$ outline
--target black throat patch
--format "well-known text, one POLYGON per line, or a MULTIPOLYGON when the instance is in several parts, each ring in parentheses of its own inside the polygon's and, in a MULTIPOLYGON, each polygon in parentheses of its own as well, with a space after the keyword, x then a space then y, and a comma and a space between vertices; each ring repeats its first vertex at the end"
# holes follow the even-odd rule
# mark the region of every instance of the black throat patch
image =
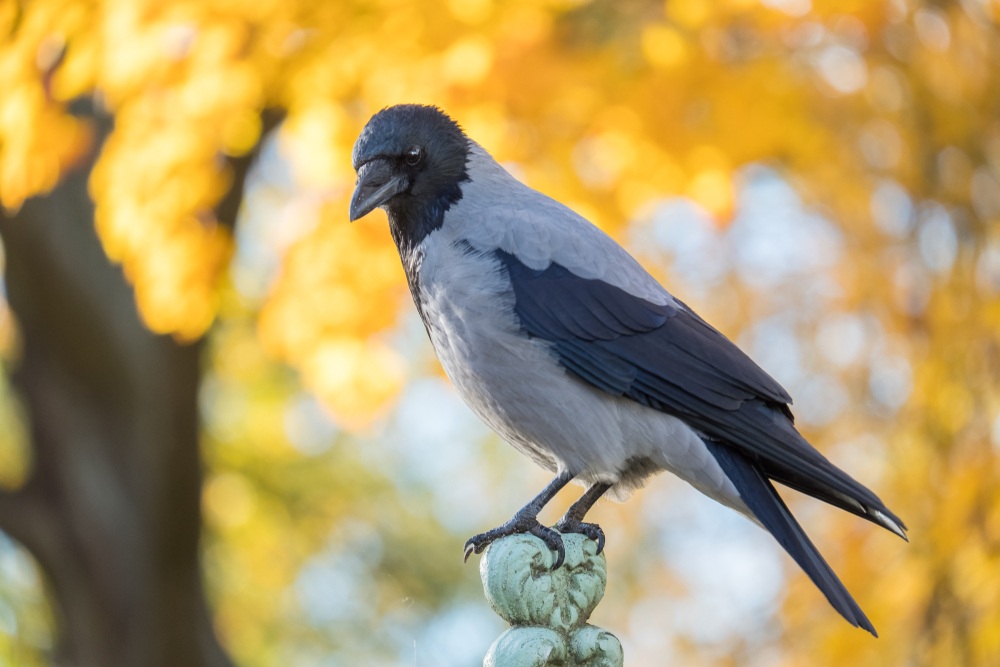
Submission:
POLYGON ((392 237, 397 247, 406 276, 412 299, 423 324, 429 335, 431 327, 424 312, 422 304, 419 273, 424 254, 419 246, 427 236, 443 226, 445 215, 452 205, 462 198, 461 182, 470 181, 463 167, 461 179, 445 186, 436 198, 429 200, 423 200, 410 196, 395 198, 386 208, 392 237))
POLYGON ((465 165, 467 154, 461 156, 462 166, 457 175, 444 179, 439 179, 435 173, 428 171, 421 173, 419 177, 435 194, 407 192, 394 197, 386 206, 391 235, 398 249, 405 268, 409 274, 410 259, 416 249, 429 234, 443 226, 445 214, 451 206, 463 198, 461 183, 470 181, 465 165))
POLYGON ((430 335, 430 325, 422 308, 419 272, 423 256, 419 248, 429 234, 443 227, 445 215, 450 208, 464 196, 460 185, 471 180, 468 175, 467 164, 469 155, 468 140, 465 140, 465 150, 459 155, 447 156, 447 160, 457 162, 440 171, 433 168, 423 171, 413 189, 392 199, 386 207, 391 235, 397 247, 414 304, 425 327, 430 335))

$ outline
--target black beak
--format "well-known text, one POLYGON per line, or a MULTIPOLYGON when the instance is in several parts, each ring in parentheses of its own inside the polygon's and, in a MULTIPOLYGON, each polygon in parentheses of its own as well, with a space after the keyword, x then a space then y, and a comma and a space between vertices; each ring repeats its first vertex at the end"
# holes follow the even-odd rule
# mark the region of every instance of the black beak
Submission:
POLYGON ((393 173, 391 161, 384 159, 375 159, 364 164, 359 168, 357 186, 351 201, 349 212, 349 217, 352 222, 384 204, 391 198, 406 189, 410 183, 406 175, 393 173))

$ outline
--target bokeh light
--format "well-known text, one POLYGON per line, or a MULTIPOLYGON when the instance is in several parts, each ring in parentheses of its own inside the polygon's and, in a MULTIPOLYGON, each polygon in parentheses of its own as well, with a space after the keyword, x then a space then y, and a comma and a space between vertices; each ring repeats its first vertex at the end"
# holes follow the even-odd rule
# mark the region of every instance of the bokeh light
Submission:
MULTIPOLYGON (((31 197, 49 194, 93 150, 101 153, 88 178, 98 232, 109 260, 123 267, 145 325, 157 333, 206 344, 198 394, 205 470, 203 564, 216 632, 238 665, 476 665, 504 626, 485 604, 474 565, 461 566, 461 546, 469 535, 504 521, 548 480, 474 418, 444 377, 414 310, 382 212, 348 224, 352 142, 371 114, 390 103, 440 104, 519 179, 582 212, 632 251, 670 290, 734 340, 793 394, 798 425, 820 450, 874 490, 908 522, 911 545, 790 491, 784 497, 880 631, 878 643, 848 627, 765 532, 664 475, 624 506, 603 502, 591 514, 608 532, 609 585, 594 621, 622 638, 628 665, 990 665, 1000 661, 1000 243, 999 3, 793 0, 544 0, 400 0, 372 3, 39 0, 0 6, 0 203, 10 216, 31 197), (98 127, 77 110, 83 102, 114 120, 109 140, 97 148, 98 127), (238 216, 216 215, 235 181, 243 184, 238 216)), ((48 665, 58 631, 43 571, 24 548, 0 534, 0 665, 48 665)), ((22 401, 8 386, 20 353, 16 320, 4 303, 0 309, 0 489, 17 490, 30 477, 34 456, 22 401)), ((551 523, 574 498, 567 491, 542 516, 551 523)))

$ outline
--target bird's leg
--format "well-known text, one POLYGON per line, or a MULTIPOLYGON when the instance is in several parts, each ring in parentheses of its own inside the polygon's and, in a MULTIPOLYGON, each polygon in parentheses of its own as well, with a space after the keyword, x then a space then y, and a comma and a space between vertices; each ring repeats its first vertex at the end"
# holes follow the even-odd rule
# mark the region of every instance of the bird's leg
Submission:
POLYGON ((582 534, 597 542, 597 554, 602 553, 605 543, 605 536, 603 530, 595 523, 585 523, 581 520, 597 501, 612 485, 604 483, 594 483, 583 495, 579 500, 570 507, 566 513, 554 527, 561 533, 575 533, 582 534))
POLYGON ((537 516, 542 509, 575 475, 568 472, 562 472, 557 476, 532 500, 514 515, 512 519, 501 526, 470 538, 465 544, 465 562, 473 552, 481 554, 489 544, 502 537, 519 533, 529 533, 542 539, 550 549, 557 552, 557 559, 552 569, 557 569, 565 560, 565 550, 560 535, 550 528, 541 525, 537 520, 537 516))

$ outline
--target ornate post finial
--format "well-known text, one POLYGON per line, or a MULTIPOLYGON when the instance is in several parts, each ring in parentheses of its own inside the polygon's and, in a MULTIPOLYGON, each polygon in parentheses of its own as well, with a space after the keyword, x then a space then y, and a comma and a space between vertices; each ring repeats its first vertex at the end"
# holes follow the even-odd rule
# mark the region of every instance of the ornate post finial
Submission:
POLYGON ((486 597, 494 611, 512 625, 492 645, 484 660, 484 667, 623 667, 623 654, 620 642, 609 632, 586 623, 604 594, 606 583, 606 560, 603 554, 596 556, 597 544, 578 534, 563 534, 566 557, 563 565, 555 571, 550 570, 556 557, 540 539, 529 534, 517 534, 496 541, 488 547, 480 563, 480 570, 486 597))

